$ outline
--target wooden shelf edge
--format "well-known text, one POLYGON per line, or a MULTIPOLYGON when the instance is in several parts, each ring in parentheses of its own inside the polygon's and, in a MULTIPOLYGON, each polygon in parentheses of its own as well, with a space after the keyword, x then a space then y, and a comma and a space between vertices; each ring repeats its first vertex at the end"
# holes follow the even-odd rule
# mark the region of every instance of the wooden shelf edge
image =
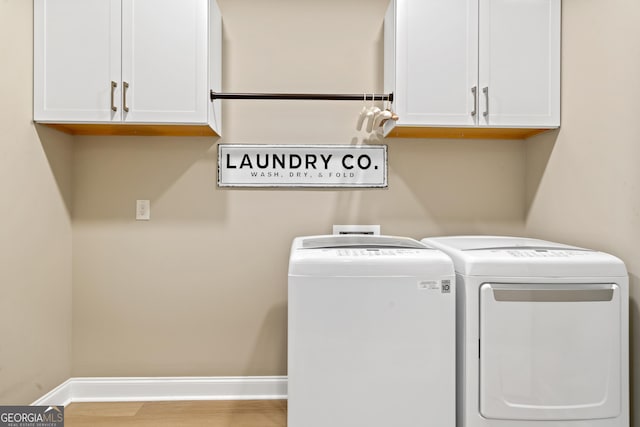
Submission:
POLYGON ((112 136, 130 136, 134 135, 139 136, 210 136, 215 137, 220 136, 207 125, 190 125, 158 124, 108 124, 86 123, 51 123, 35 122, 38 124, 49 127, 68 134, 77 135, 112 136))
POLYGON ((428 127, 407 127, 397 126, 385 137, 390 138, 428 138, 459 139, 525 139, 538 134, 551 130, 547 128, 542 129, 524 128, 462 128, 428 127))

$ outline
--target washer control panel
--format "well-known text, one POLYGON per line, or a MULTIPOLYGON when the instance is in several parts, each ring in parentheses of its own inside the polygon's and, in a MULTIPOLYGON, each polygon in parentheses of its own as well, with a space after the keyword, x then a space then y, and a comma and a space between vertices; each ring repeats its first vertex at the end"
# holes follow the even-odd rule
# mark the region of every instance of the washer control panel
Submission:
POLYGON ((415 249, 387 248, 384 249, 380 248, 344 248, 335 250, 336 254, 341 257, 365 257, 388 256, 410 255, 419 254, 423 250, 415 249))

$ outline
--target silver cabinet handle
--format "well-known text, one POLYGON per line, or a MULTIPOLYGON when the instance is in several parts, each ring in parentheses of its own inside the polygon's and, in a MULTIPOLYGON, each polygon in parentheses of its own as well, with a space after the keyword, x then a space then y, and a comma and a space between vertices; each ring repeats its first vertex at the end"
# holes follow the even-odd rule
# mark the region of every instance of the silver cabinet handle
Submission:
POLYGON ((477 87, 475 86, 471 88, 471 91, 473 95, 473 109, 470 116, 475 117, 477 113, 477 87))
POLYGON ((489 115, 489 98, 488 87, 484 87, 482 91, 485 96, 485 111, 483 112, 483 116, 486 117, 489 115))
POLYGON ((129 112, 129 109, 127 105, 127 103, 126 96, 128 87, 129 89, 129 85, 127 82, 123 82, 123 109, 125 112, 129 112))
POLYGON ((117 89, 117 84, 115 81, 111 81, 111 110, 114 112, 118 111, 114 101, 114 94, 116 87, 117 89))

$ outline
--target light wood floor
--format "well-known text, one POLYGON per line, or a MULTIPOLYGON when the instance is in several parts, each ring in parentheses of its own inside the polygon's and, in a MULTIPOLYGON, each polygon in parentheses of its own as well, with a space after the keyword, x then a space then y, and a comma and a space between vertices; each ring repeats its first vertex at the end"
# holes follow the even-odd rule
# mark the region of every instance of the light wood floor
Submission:
POLYGON ((286 400, 261 400, 259 401, 183 401, 161 402, 125 402, 103 403, 72 403, 65 408, 65 427, 105 427, 109 426, 138 427, 194 427, 198 426, 223 427, 286 427, 286 400))

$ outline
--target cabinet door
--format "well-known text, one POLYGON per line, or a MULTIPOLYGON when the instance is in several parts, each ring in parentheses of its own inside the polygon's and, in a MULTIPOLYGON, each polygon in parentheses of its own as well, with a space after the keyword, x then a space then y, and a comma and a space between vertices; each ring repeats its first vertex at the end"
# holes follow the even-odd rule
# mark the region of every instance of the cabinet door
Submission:
POLYGON ((120 0, 34 0, 34 121, 71 121, 102 122, 120 120, 120 109, 117 105, 115 112, 112 108, 112 95, 114 105, 119 104, 120 77, 121 13, 120 0), (112 91, 112 81, 117 85, 112 91))
POLYGON ((396 44, 397 60, 396 66, 397 110, 400 117, 399 124, 448 126, 472 126, 476 124, 474 96, 472 89, 477 86, 477 0, 397 0, 396 44))
POLYGON ((487 126, 528 127, 557 127, 560 123, 560 0, 479 0, 479 27, 480 65, 479 69, 480 93, 480 125, 487 126))
POLYGON ((208 13, 207 0, 123 0, 123 60, 122 69, 123 91, 123 121, 129 122, 207 123, 208 91, 207 84, 207 27, 208 13))

